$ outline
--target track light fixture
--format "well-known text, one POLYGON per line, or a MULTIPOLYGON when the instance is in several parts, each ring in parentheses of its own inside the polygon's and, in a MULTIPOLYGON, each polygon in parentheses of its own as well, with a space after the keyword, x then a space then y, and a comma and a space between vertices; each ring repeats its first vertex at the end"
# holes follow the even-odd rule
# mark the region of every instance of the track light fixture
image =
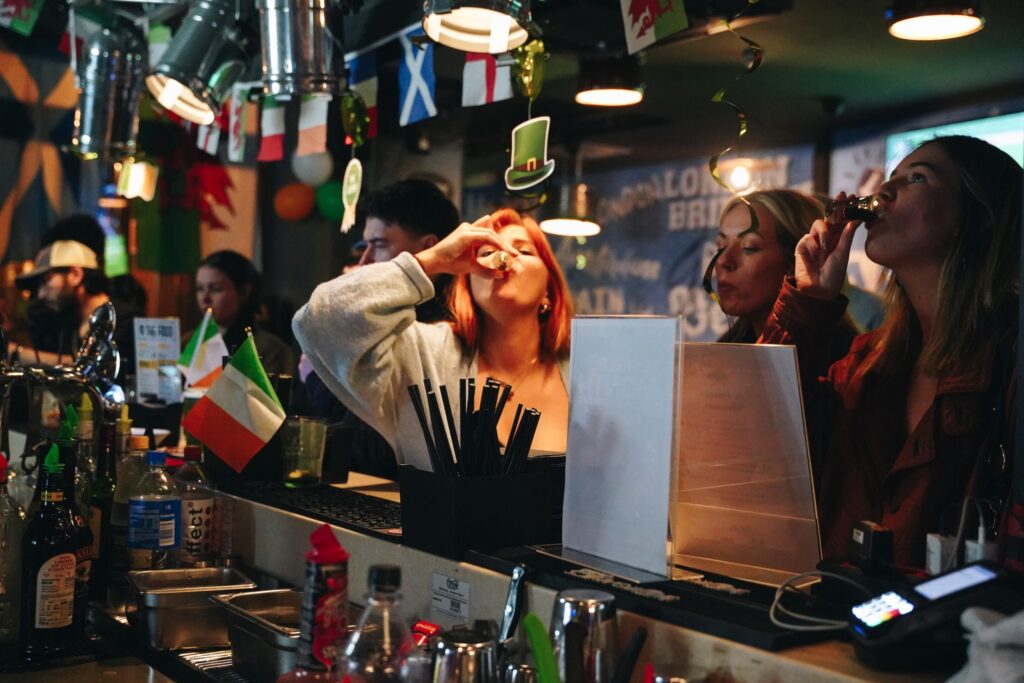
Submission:
POLYGON ((976 0, 896 0, 886 12, 889 33, 895 37, 908 40, 923 41, 952 39, 972 34, 982 29, 985 21, 980 9, 980 3, 976 0))
POLYGON ((618 107, 636 105, 643 100, 644 86, 641 70, 641 55, 586 57, 581 58, 578 85, 575 101, 580 104, 589 106, 618 107))
POLYGON ((531 20, 530 0, 424 0, 423 30, 432 41, 466 52, 500 54, 525 44, 531 35, 540 35, 540 30, 531 20))
POLYGON ((160 60, 146 79, 146 85, 160 105, 189 121, 203 125, 212 124, 231 87, 246 70, 249 59, 246 20, 243 10, 247 5, 229 0, 197 0, 191 7, 160 60))
POLYGON ((263 81, 265 94, 285 99, 301 93, 336 93, 339 88, 339 80, 332 66, 335 46, 327 22, 327 0, 258 0, 263 81))

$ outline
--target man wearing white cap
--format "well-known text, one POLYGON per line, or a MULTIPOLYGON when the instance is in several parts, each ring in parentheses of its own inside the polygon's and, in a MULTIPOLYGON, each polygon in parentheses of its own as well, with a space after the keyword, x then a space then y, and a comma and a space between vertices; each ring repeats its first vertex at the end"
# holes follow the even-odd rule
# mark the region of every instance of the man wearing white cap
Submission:
POLYGON ((17 277, 18 287, 35 293, 33 307, 39 314, 31 327, 32 342, 36 348, 22 350, 23 361, 55 364, 69 358, 77 349, 80 341, 88 332, 88 316, 95 308, 110 300, 106 292, 106 279, 100 267, 96 253, 84 244, 73 240, 58 240, 42 248, 38 253, 32 270, 17 277))

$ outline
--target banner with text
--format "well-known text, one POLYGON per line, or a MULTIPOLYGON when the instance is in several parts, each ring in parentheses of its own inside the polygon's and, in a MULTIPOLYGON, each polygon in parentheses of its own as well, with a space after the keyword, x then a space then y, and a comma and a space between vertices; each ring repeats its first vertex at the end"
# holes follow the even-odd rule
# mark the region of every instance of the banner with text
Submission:
MULTIPOLYGON (((715 237, 721 212, 733 195, 713 181, 707 170, 707 159, 697 159, 590 174, 584 178, 596 203, 596 217, 602 228, 602 233, 581 243, 577 239, 552 237, 552 245, 567 276, 580 315, 651 314, 684 315, 687 340, 712 341, 726 331, 729 322, 702 288, 700 279, 715 250, 715 237)), ((812 184, 813 147, 801 146, 757 153, 743 159, 723 160, 720 166, 723 176, 736 186, 757 189, 792 188, 809 192, 812 184)))

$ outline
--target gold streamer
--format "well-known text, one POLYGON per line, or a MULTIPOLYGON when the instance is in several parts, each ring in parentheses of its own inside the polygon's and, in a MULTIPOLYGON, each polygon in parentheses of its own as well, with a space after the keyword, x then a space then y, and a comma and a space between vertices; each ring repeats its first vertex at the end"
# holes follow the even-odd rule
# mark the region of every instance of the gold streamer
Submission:
MULTIPOLYGON (((710 157, 708 164, 709 171, 715 182, 739 199, 747 208, 750 218, 750 227, 739 235, 740 237, 749 232, 757 232, 759 228, 759 220, 753 207, 747 199, 721 177, 718 167, 721 157, 733 150, 735 145, 730 145, 710 157)), ((731 24, 759 0, 747 0, 747 5, 729 19, 723 20, 726 29, 746 44, 751 52, 752 56, 743 73, 733 79, 733 84, 757 70, 763 62, 764 52, 760 45, 735 31, 731 24)), ((748 134, 748 116, 739 106, 726 98, 727 85, 719 89, 711 98, 711 102, 726 105, 734 111, 738 120, 737 144, 748 134)), ((721 305, 720 300, 711 283, 715 265, 723 250, 718 250, 709 263, 702 278, 703 287, 717 305, 721 305)))

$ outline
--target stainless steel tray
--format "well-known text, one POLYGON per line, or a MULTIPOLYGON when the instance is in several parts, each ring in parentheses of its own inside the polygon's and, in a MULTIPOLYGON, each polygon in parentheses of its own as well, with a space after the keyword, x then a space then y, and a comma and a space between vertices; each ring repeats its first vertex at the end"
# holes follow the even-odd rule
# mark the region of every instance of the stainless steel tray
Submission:
POLYGON ((222 606, 226 612, 234 669, 255 683, 272 683, 282 674, 293 669, 296 663, 302 595, 301 591, 285 590, 271 590, 212 596, 212 601, 222 606))
POLYGON ((126 607, 126 615, 133 628, 137 629, 151 648, 158 650, 227 646, 229 642, 224 610, 209 601, 211 595, 231 592, 252 591, 257 585, 236 569, 227 567, 175 569, 128 572, 128 578, 132 597, 126 607))

